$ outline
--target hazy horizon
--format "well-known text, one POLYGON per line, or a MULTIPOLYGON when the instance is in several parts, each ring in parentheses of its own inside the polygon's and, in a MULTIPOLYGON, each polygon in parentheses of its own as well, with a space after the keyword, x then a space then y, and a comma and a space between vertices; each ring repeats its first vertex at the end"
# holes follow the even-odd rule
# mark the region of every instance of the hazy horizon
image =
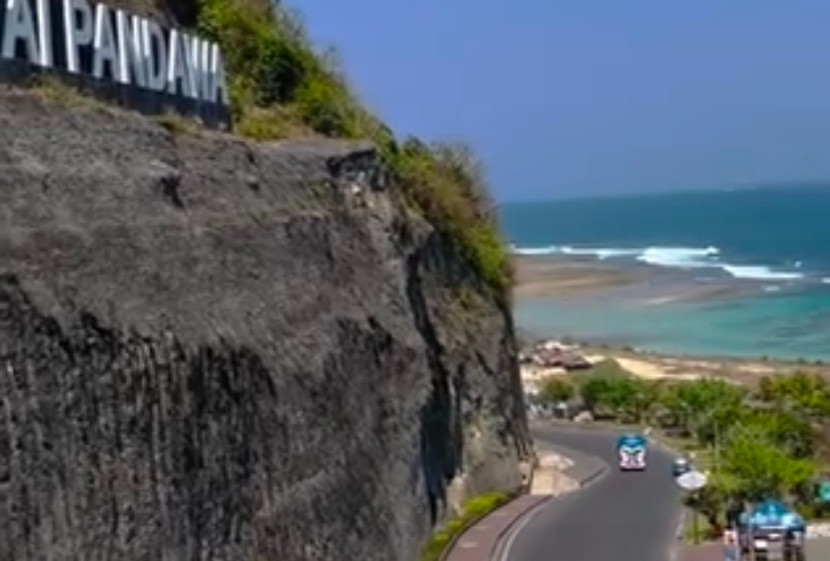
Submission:
POLYGON ((715 188, 696 188, 646 192, 638 191, 607 193, 587 193, 583 194, 577 193, 563 194, 562 196, 534 197, 523 199, 497 200, 497 205, 529 204, 549 202, 558 202, 633 198, 644 197, 655 197, 686 194, 690 195, 720 192, 745 191, 796 190, 802 191, 807 190, 830 190, 830 180, 825 181, 765 183, 754 185, 745 185, 715 188))

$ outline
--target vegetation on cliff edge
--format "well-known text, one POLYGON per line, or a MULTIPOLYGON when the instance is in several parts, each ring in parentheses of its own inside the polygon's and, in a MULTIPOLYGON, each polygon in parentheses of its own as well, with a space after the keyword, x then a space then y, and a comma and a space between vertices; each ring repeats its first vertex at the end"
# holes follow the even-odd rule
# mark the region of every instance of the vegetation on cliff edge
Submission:
POLYGON ((298 17, 280 2, 265 0, 190 0, 200 33, 218 42, 225 54, 235 131, 245 136, 261 140, 313 135, 371 140, 376 143, 386 164, 404 188, 408 201, 443 234, 452 240, 498 294, 505 295, 511 281, 510 263, 487 190, 481 165, 467 145, 453 143, 426 143, 414 137, 399 142, 391 130, 362 105, 353 93, 339 68, 334 51, 319 53, 315 51, 298 17))

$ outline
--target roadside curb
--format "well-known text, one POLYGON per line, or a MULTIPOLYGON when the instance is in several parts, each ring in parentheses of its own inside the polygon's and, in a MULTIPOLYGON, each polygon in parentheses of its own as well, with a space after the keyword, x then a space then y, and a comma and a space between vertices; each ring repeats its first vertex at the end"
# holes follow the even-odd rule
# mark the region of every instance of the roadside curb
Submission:
POLYGON ((524 510, 511 521, 496 537, 487 559, 481 561, 500 561, 504 558, 506 538, 515 535, 514 530, 521 524, 528 522, 532 519, 536 512, 540 511, 546 504, 561 495, 536 495, 540 499, 524 510))
POLYGON ((582 453, 578 453, 564 446, 550 446, 555 450, 573 461, 573 457, 568 454, 575 453, 583 459, 590 458, 598 464, 579 479, 566 474, 577 482, 577 487, 558 494, 538 495, 541 499, 534 504, 517 515, 497 536, 489 557, 486 561, 502 561, 509 550, 512 541, 522 527, 529 522, 551 501, 586 487, 608 473, 610 469, 607 463, 599 458, 582 453))
POLYGON ((457 544, 465 535, 468 531, 490 515, 513 503, 519 499, 528 495, 527 489, 521 489, 514 492, 506 502, 498 507, 494 510, 484 513, 468 521, 450 540, 439 557, 437 561, 447 561, 454 550, 457 544))
MULTIPOLYGON (((545 494, 531 494, 532 483, 540 466, 538 460, 540 451, 537 450, 534 465, 527 482, 510 500, 496 509, 471 521, 451 539, 441 556, 439 561, 465 560, 472 552, 465 549, 464 539, 469 539, 474 531, 481 528, 481 524, 487 524, 488 519, 497 520, 501 517, 509 516, 509 519, 497 524, 504 526, 492 529, 497 531, 487 539, 486 549, 487 553, 480 552, 477 561, 488 561, 500 552, 502 546, 519 524, 530 519, 534 513, 539 511, 550 501, 578 490, 595 481, 609 471, 606 463, 597 458, 596 465, 578 477, 570 472, 574 465, 560 472, 574 481, 577 486, 565 492, 545 494)), ((560 446, 551 446, 552 451, 561 455, 572 461, 571 450, 560 446)), ((591 456, 573 451, 578 461, 591 456)))
POLYGON ((562 471, 563 474, 577 482, 579 488, 584 487, 608 472, 610 467, 608 463, 600 457, 578 451, 562 445, 546 445, 556 453, 570 460, 572 465, 562 471))
POLYGON ((514 503, 524 497, 528 496, 533 484, 534 476, 539 466, 539 460, 538 455, 534 451, 531 463, 531 468, 526 481, 517 489, 510 493, 508 500, 494 510, 485 513, 467 522, 450 540, 439 557, 439 561, 447 561, 459 542, 465 535, 472 528, 492 514, 514 503))

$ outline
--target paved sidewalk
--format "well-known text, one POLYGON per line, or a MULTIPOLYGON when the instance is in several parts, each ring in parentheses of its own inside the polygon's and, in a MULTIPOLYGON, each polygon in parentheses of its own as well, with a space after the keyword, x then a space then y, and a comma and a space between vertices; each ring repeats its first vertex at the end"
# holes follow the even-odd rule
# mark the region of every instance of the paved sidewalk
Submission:
POLYGON ((587 480, 592 479, 605 468, 604 463, 591 457, 558 447, 539 446, 539 464, 533 475, 532 485, 529 493, 518 498, 491 513, 465 531, 455 543, 445 557, 443 561, 490 561, 498 544, 510 529, 527 513, 548 500, 577 489, 587 480))
POLYGON ((497 544, 501 538, 512 526, 523 515, 538 505, 552 497, 552 495, 532 495, 528 494, 519 497, 488 515, 470 528, 460 537, 446 557, 444 561, 489 561, 497 544))

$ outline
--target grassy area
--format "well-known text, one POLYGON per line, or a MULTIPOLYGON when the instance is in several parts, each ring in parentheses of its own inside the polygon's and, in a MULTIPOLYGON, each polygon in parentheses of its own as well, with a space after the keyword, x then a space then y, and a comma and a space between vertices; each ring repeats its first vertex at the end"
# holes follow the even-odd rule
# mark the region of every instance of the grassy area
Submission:
POLYGON ((30 87, 43 98, 50 101, 79 112, 108 107, 103 103, 89 96, 84 95, 74 88, 69 86, 64 82, 53 76, 47 75, 35 75, 30 81, 30 87))
POLYGON ((476 521, 509 501, 511 497, 508 493, 495 492, 478 496, 470 500, 465 504, 461 515, 449 521, 439 530, 433 536, 424 548, 420 561, 437 561, 454 538, 476 521))

